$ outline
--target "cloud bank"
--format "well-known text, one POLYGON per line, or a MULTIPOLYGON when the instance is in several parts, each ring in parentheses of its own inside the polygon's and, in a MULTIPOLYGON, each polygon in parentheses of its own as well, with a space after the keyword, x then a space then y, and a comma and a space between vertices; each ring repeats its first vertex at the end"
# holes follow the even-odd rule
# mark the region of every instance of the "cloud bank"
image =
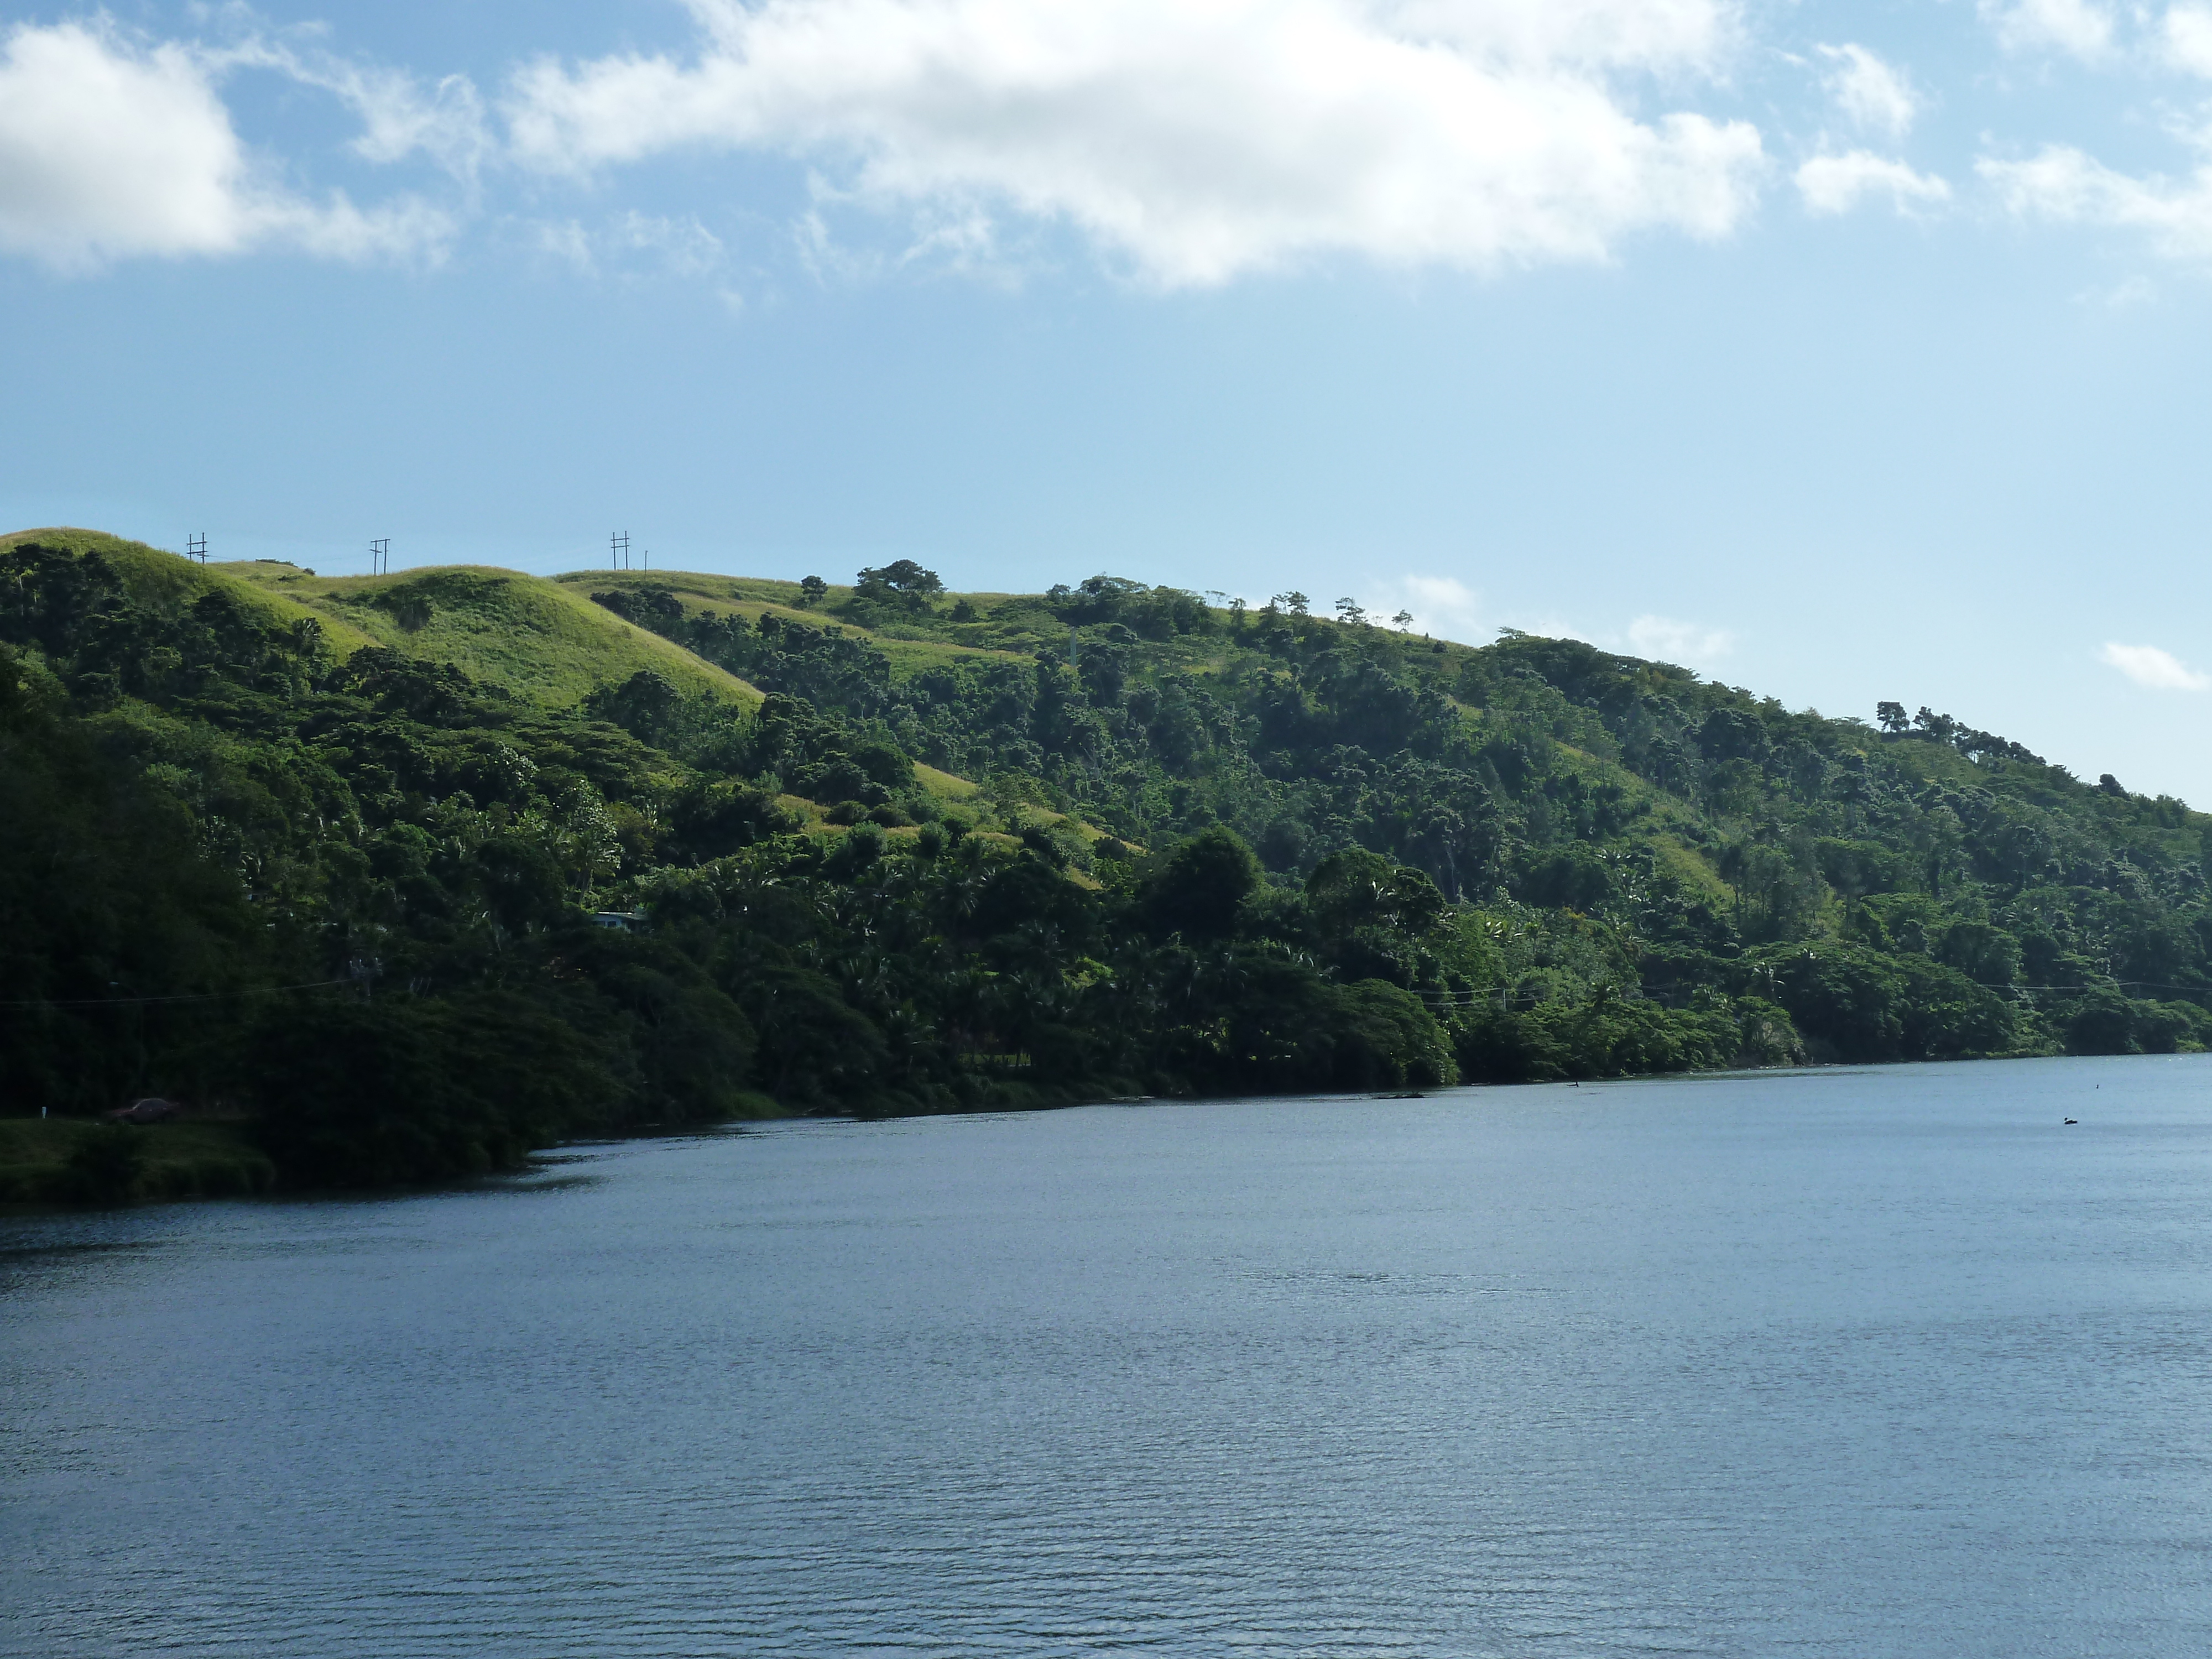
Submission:
POLYGON ((0 27, 0 251, 75 272, 132 258, 215 258, 275 248, 346 260, 436 258, 469 222, 538 225, 538 243, 582 270, 648 257, 672 272, 714 270, 727 230, 704 203, 656 201, 659 245, 626 200, 588 228, 559 192, 588 197, 627 167, 718 152, 783 158, 806 179, 810 204, 784 213, 784 252, 816 275, 894 270, 915 261, 1006 273, 1038 257, 1037 227, 1064 228, 1111 269, 1160 289, 1204 287, 1334 258, 1472 270, 1608 260, 1639 235, 1725 239, 1750 220, 1769 181, 1786 178, 1810 216, 1840 216, 1873 204, 1920 218, 1950 210, 2124 234, 2172 261, 2212 264, 2212 0, 2122 7, 2099 0, 1978 0, 1985 51, 2019 62, 1976 85, 2002 96, 2010 74, 2141 85, 2185 159, 2171 170, 2119 172, 2070 143, 1984 140, 1953 156, 1952 182, 1901 154, 1933 99, 1909 67, 1856 40, 1766 52, 1778 15, 1727 0, 682 0, 690 43, 679 49, 524 61, 489 98, 464 76, 434 78, 348 59, 311 28, 270 35, 243 8, 194 9, 219 44, 154 40, 107 19, 0 27), (401 192, 373 207, 289 182, 302 159, 271 155, 242 138, 226 87, 259 74, 341 106, 356 128, 339 145, 352 167, 417 163, 442 173, 433 203, 401 192), (1780 166, 1757 127, 1692 107, 1700 98, 1737 97, 1761 62, 1784 63, 1815 114, 1780 166), (858 209, 899 246, 841 247, 858 209))
POLYGON ((451 228, 444 216, 412 201, 365 211, 338 193, 319 204, 274 185, 257 170, 215 86, 222 62, 174 42, 143 47, 106 23, 15 27, 0 43, 0 250, 27 256, 58 270, 80 270, 130 256, 227 255, 274 244, 349 260, 415 252, 435 246, 451 228))
POLYGON ((2109 168, 2075 148, 2052 144, 2026 161, 1982 160, 1976 169, 1996 190, 2005 208, 2016 216, 2063 224, 2081 224, 2144 232, 2157 252, 2179 262, 2212 264, 2212 161, 2183 179, 2136 178, 2109 168))
POLYGON ((1004 211, 1067 225, 1161 286, 1209 285, 1322 254, 1469 268, 1607 258, 1623 238, 1651 229, 1724 237, 1752 210, 1764 158, 1754 128, 1680 111, 1639 119, 1617 87, 1621 79, 1662 71, 1691 77, 1711 70, 1734 36, 1721 0, 1136 0, 1081 7, 1023 0, 690 0, 706 39, 695 56, 633 55, 528 66, 505 105, 517 160, 545 173, 580 174, 682 149, 767 149, 826 168, 839 190, 880 209, 1004 211))

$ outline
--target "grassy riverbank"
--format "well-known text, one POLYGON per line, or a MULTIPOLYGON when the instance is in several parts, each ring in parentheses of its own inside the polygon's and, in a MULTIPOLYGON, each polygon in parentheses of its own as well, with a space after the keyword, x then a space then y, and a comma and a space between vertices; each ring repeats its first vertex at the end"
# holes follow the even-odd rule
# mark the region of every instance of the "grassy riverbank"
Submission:
POLYGON ((0 1120, 0 1204, 43 1206, 241 1195, 268 1191, 276 1182, 276 1166, 251 1140, 242 1125, 216 1122, 117 1126, 76 1120, 53 1118, 0 1120))

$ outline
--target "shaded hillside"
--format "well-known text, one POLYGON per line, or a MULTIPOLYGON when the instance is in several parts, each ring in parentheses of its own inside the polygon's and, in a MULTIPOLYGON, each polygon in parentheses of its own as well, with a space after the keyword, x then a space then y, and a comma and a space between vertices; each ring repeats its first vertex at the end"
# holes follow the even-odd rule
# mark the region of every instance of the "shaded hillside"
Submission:
POLYGON ((582 574, 555 582, 471 569, 332 582, 281 566, 210 568, 82 532, 35 532, 0 546, 0 892, 5 1110, 89 1112, 155 1091, 241 1114, 287 1181, 377 1184, 497 1166, 560 1134, 778 1110, 931 1111, 1140 1091, 1382 1088, 1756 1064, 2200 1047, 2210 1034, 2203 815, 2071 778, 2012 743, 1928 711, 1875 726, 1793 711, 1674 668, 1521 635, 1470 648, 1283 600, 1253 611, 1101 577, 1036 596, 953 595, 903 562, 841 588, 709 576, 582 574))
MULTIPOLYGON (((330 650, 343 656, 372 641, 366 635, 332 617, 319 614, 300 599, 278 590, 266 590, 240 580, 252 566, 198 563, 146 544, 82 529, 53 528, 0 535, 0 555, 15 555, 28 549, 72 559, 93 555, 107 568, 119 591, 126 592, 138 608, 161 616, 179 616, 213 595, 272 632, 297 628, 301 622, 313 621, 330 650)), ((18 557, 10 561, 11 580, 28 581, 37 562, 18 557)))

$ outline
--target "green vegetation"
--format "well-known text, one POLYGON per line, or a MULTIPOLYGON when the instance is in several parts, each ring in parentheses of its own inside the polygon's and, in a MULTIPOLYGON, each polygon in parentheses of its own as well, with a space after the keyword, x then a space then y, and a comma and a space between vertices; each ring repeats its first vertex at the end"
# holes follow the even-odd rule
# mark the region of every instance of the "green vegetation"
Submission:
MULTIPOLYGON (((1835 1060, 2198 1048, 2212 1039, 2206 816, 2069 776, 2012 741, 1885 702, 1875 726, 1792 710, 1672 667, 1520 635, 1469 648, 1286 594, 1255 609, 1100 576, 1040 595, 951 594, 911 561, 862 572, 851 587, 682 574, 581 574, 554 582, 472 568, 333 582, 278 564, 209 568, 76 531, 0 540, 1 1111, 88 1115, 151 1092, 231 1115, 287 1183, 377 1186, 498 1169, 558 1137, 792 1111, 918 1112, 1175 1091, 1374 1089, 1835 1060)), ((110 1170, 112 1191, 172 1188, 110 1170)))
POLYGON ((234 1196, 268 1191, 276 1182, 276 1167, 241 1125, 212 1122, 116 1126, 66 1119, 0 1121, 0 1205, 112 1204, 137 1200, 234 1196))
POLYGON ((758 703, 758 693, 743 683, 583 599, 573 588, 510 571, 470 567, 431 568, 375 577, 325 579, 289 565, 257 562, 211 568, 211 580, 235 577, 313 614, 333 640, 386 647, 416 660, 449 665, 474 679, 500 685, 520 698, 550 708, 576 708, 596 689, 641 672, 655 673, 684 693, 746 708, 758 703))

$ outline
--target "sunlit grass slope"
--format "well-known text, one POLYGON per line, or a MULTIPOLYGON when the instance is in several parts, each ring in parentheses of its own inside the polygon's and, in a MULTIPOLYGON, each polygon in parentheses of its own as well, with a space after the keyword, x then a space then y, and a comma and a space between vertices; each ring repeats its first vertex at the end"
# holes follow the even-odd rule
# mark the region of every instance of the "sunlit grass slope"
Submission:
POLYGON ((682 690, 744 706, 757 705, 760 694, 744 681, 597 605, 571 586, 493 567, 447 567, 408 570, 386 576, 328 578, 282 562, 222 562, 202 565, 174 553, 92 531, 51 527, 0 536, 0 549, 29 541, 82 555, 99 553, 118 569, 135 598, 158 609, 182 609, 211 591, 227 591, 249 611, 283 628, 312 617, 342 657, 374 645, 452 666, 544 707, 574 707, 602 684, 618 684, 643 669, 660 674, 682 690))
MULTIPOLYGON (((932 666, 970 659, 1028 660, 1036 650, 1065 639, 1066 629, 1046 615, 1048 628, 1033 630, 968 625, 929 618, 873 628, 829 611, 852 595, 850 588, 831 587, 823 606, 806 607, 799 583, 690 572, 582 572, 562 574, 554 580, 581 597, 594 592, 663 592, 675 597, 689 614, 742 616, 757 625, 763 613, 775 613, 781 622, 804 627, 837 629, 864 640, 886 654, 894 676, 902 680, 932 666)), ((977 599, 1003 602, 1008 596, 974 596, 977 599)), ((968 596, 947 595, 948 601, 968 596)))
POLYGON ((750 706, 759 694, 744 681, 605 610, 570 587, 516 572, 486 567, 459 566, 411 569, 385 576, 321 577, 283 563, 256 562, 219 567, 257 589, 302 606, 323 619, 326 627, 421 659, 446 663, 544 706, 573 707, 601 685, 620 683, 641 670, 659 673, 682 690, 750 706))

